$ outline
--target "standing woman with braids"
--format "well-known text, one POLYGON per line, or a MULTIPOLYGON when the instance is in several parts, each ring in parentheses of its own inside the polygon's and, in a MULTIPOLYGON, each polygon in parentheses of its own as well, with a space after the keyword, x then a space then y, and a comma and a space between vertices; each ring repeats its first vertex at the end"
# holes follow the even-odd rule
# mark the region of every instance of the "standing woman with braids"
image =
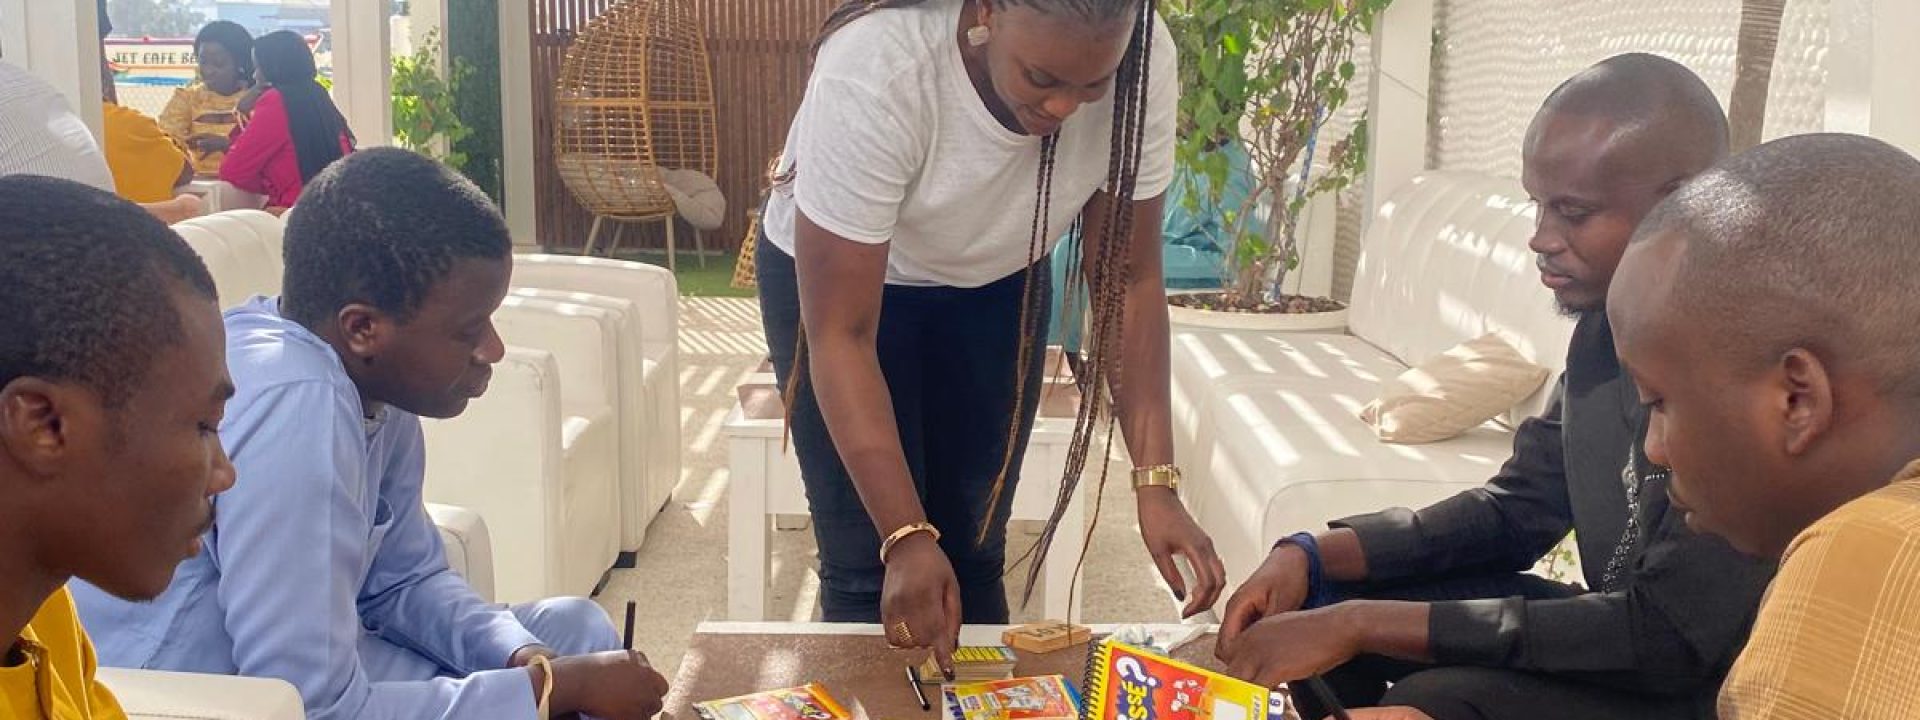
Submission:
POLYGON ((353 136, 326 89, 318 83, 315 60, 302 36, 290 31, 279 31, 262 36, 254 44, 259 87, 265 87, 244 126, 238 130, 219 171, 220 178, 242 190, 267 196, 267 211, 279 214, 295 203, 307 181, 353 149, 353 136))
MULTIPOLYGON (((1172 179, 1177 83, 1173 43, 1154 13, 1154 0, 851 0, 831 14, 817 44, 813 72, 777 172, 757 257, 764 326, 782 386, 819 544, 824 620, 883 623, 890 645, 931 648, 946 665, 961 624, 1007 622, 1004 579, 1006 521, 1039 397, 1050 299, 1049 255, 1059 237, 1079 223, 1087 240, 1073 277, 1091 308, 1085 377, 1111 387, 1115 408, 1106 414, 1100 393, 1090 395, 1075 430, 1062 497, 1069 497, 1084 466, 1105 463, 1105 449, 1091 443, 1103 419, 1116 418, 1135 464, 1136 495, 1143 538, 1163 577, 1185 598, 1187 616, 1212 606, 1225 573, 1208 537, 1182 506, 1172 485, 1167 318, 1160 257, 1161 197, 1172 179), (1186 586, 1174 558, 1193 567, 1193 585, 1186 586)), ((1059 531, 1057 509, 1041 543, 1059 531)))

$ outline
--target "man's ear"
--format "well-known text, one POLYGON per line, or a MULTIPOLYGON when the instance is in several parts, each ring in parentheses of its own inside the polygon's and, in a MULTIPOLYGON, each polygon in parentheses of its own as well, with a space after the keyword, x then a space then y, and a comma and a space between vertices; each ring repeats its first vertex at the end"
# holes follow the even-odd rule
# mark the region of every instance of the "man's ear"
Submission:
POLYGON ((1817 356, 1803 348, 1795 348, 1783 354, 1775 371, 1779 383, 1777 391, 1784 400, 1780 408, 1785 452, 1791 456, 1801 456, 1832 427, 1835 408, 1832 380, 1827 367, 1817 356))
POLYGON ((392 317, 380 309, 365 303, 349 303, 338 311, 335 319, 338 324, 338 330, 348 352, 365 364, 370 364, 382 352, 392 336, 395 324, 392 317))
POLYGON ((66 416, 70 405, 78 400, 70 389, 37 377, 22 377, 0 388, 0 446, 14 460, 36 477, 54 476, 68 455, 70 422, 66 416))

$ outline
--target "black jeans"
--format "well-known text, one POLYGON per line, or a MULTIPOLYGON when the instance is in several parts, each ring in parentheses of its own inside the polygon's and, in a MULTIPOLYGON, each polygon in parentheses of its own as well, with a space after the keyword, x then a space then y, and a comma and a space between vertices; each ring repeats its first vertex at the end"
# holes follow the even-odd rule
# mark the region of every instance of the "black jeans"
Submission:
MULTIPOLYGON (((940 542, 957 575, 965 624, 1004 624, 1010 618, 1004 583, 1006 524, 1040 393, 1051 290, 1048 262, 1042 259, 1034 268, 1034 345, 1015 440, 1014 463, 983 542, 977 543, 993 481, 1000 470, 1014 416, 1024 271, 979 288, 886 286, 875 346, 889 392, 906 461, 929 521, 944 534, 940 542)), ((829 622, 878 622, 885 569, 877 556, 881 537, 867 514, 823 420, 810 382, 802 381, 791 409, 791 432, 813 520, 820 561, 822 618, 829 622)), ((793 378, 800 317, 793 258, 762 237, 758 244, 756 262, 764 327, 779 386, 784 391, 793 378)))
MULTIPOLYGON (((1347 707, 1412 706, 1439 720, 1676 720, 1711 717, 1711 709, 1699 710, 1694 700, 1643 696, 1574 678, 1495 668, 1425 665, 1375 656, 1362 656, 1326 674, 1325 679, 1347 707)), ((1430 602, 1482 598, 1525 597, 1534 599, 1569 598, 1582 590, 1527 574, 1495 574, 1457 577, 1429 582, 1343 592, 1343 597, 1430 602)), ((1329 715, 1315 696, 1294 694, 1304 720, 1319 720, 1329 715)))

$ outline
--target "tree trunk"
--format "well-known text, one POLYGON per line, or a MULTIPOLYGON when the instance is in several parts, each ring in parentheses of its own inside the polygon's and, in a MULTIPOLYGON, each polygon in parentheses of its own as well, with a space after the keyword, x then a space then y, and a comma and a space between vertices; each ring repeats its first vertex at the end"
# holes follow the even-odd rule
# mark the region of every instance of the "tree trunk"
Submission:
POLYGON ((1782 17, 1787 0, 1743 0, 1736 54, 1736 74, 1729 107, 1730 150, 1737 153, 1759 144, 1762 140, 1771 78, 1782 17))

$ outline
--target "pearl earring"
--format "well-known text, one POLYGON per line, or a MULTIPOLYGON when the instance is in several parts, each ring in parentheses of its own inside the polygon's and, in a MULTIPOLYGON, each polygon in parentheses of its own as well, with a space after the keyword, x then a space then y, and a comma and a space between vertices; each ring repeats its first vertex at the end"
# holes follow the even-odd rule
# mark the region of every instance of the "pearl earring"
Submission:
POLYGON ((969 44, 974 47, 978 47, 986 45, 989 41, 991 37, 991 31, 985 24, 977 25, 969 29, 966 34, 969 44))

